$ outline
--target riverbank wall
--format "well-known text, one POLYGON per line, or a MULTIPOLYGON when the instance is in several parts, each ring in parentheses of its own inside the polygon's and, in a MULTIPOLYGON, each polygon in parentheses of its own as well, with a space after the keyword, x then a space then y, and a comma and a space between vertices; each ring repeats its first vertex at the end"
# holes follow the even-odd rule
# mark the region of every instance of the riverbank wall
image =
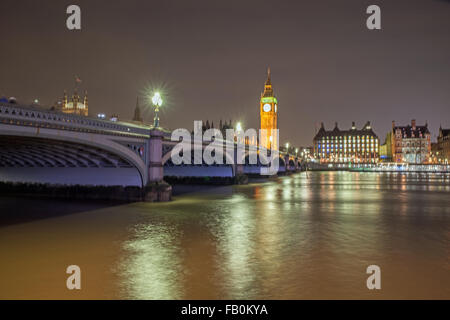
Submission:
POLYGON ((48 184, 26 183, 0 182, 0 195, 6 195, 32 197, 84 200, 109 200, 129 202, 134 202, 145 201, 149 202, 162 201, 171 201, 171 186, 163 182, 158 184, 150 185, 144 188, 132 186, 125 187, 123 186, 94 186, 90 185, 86 186, 78 185, 62 185, 48 184))

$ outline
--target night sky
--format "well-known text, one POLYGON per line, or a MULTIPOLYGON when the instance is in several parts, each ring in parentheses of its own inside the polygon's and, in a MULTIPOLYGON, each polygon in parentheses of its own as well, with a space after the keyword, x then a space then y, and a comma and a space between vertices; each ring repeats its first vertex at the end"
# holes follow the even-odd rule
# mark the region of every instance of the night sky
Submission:
MULTIPOLYGON (((357 0, 335 1, 264 1, 260 0, 220 1, 142 1, 132 0, 96 1, 0 0, 0 95, 13 96, 23 103, 29 103, 36 98, 44 105, 52 105, 65 89, 72 93, 75 74, 82 80, 80 90, 88 89, 90 113, 118 113, 122 120, 131 119, 138 94, 143 105, 145 92, 152 88, 161 88, 167 102, 161 115, 161 125, 171 128, 192 128, 194 120, 213 120, 217 127, 219 120, 241 120, 245 127, 259 128, 259 100, 266 77, 266 69, 270 65, 275 93, 279 102, 279 124, 282 143, 288 141, 293 145, 311 145, 317 124, 323 121, 327 128, 332 128, 337 120, 341 129, 350 127, 353 120, 361 128, 368 119, 382 142, 394 119, 399 124, 407 124, 414 117, 420 125, 427 120, 434 140, 440 124, 450 128, 450 1, 441 0, 367 1, 357 0), (82 31, 69 31, 66 27, 66 6, 78 3, 82 12, 82 31), (371 4, 380 5, 382 13, 382 30, 371 31, 366 28, 366 7, 371 4)), ((147 106, 144 114, 145 120, 150 121, 153 115, 147 106)))

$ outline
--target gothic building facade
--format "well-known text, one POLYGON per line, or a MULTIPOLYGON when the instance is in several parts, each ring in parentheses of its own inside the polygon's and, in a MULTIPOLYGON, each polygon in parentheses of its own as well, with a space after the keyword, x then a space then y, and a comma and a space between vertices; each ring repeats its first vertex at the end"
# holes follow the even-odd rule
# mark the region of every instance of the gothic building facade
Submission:
POLYGON ((261 95, 260 102, 260 119, 261 139, 259 142, 260 146, 269 149, 278 150, 278 120, 278 103, 273 90, 271 80, 270 67, 267 73, 267 79, 264 86, 264 90, 261 95))
POLYGON ((83 98, 79 96, 77 88, 75 89, 73 94, 69 99, 66 91, 64 91, 63 98, 57 101, 53 109, 65 113, 79 115, 84 116, 88 116, 88 96, 86 90, 83 98))

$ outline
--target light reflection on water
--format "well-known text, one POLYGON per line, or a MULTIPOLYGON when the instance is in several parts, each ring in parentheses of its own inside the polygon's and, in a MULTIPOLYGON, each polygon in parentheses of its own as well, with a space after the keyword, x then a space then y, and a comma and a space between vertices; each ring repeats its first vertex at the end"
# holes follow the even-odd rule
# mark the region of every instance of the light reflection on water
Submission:
POLYGON ((188 204, 179 198, 171 205, 156 213, 149 213, 151 221, 162 219, 169 229, 176 227, 167 240, 165 228, 141 230, 127 246, 143 246, 143 251, 128 250, 129 261, 135 261, 126 276, 137 286, 129 290, 142 293, 130 295, 137 297, 257 299, 259 298, 367 298, 450 297, 449 239, 450 221, 449 179, 441 176, 401 175, 338 172, 318 173, 309 172, 281 178, 276 181, 232 187, 231 195, 221 196, 221 192, 194 195, 195 200, 188 204), (373 293, 365 288, 365 268, 371 264, 379 264, 383 273, 383 292, 373 293), (210 263, 206 264, 191 262, 192 243, 203 241, 209 245, 194 247, 207 250, 195 254, 210 263), (140 269, 153 271, 159 275, 151 277, 141 277, 140 269), (192 281, 201 281, 203 285, 193 285, 192 281))
MULTIPOLYGON (((48 289, 42 279, 50 280, 54 276, 35 266, 35 261, 26 255, 29 247, 46 254, 40 261, 53 261, 69 254, 62 250, 70 245, 71 251, 80 253, 76 259, 87 270, 103 276, 89 279, 90 285, 75 298, 188 299, 283 299, 340 298, 450 298, 450 176, 412 174, 329 172, 308 172, 280 178, 276 180, 242 186, 220 187, 178 196, 171 203, 134 203, 0 228, 2 264, 0 271, 13 270, 17 267, 11 256, 36 272, 36 279, 28 279, 25 272, 23 282, 48 289), (371 264, 380 265, 382 273, 382 289, 379 293, 366 289, 366 267, 371 264), (47 240, 33 241, 31 235, 50 234, 56 229, 58 233, 47 240), (60 249, 47 250, 55 240, 62 245, 60 249)), ((9 293, 1 292, 0 297, 29 297, 24 292, 30 289, 24 284, 19 287, 13 277, 2 284, 9 293)), ((62 291, 49 291, 42 296, 59 297, 62 291)))
POLYGON ((149 224, 151 225, 138 225, 133 231, 135 238, 124 243, 123 247, 127 254, 127 260, 123 262, 120 271, 123 278, 123 284, 125 293, 129 298, 136 299, 180 299, 181 285, 180 281, 183 271, 180 261, 180 244, 178 243, 179 235, 177 230, 172 226, 149 224))

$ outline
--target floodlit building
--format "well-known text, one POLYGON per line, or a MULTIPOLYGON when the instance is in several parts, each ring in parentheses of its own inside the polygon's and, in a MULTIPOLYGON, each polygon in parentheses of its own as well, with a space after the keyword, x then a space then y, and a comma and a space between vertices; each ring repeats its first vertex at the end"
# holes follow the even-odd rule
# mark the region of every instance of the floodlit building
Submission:
POLYGON ((357 129, 354 121, 350 130, 340 130, 336 122, 334 129, 330 131, 325 130, 323 122, 313 141, 314 147, 314 157, 322 163, 377 163, 379 160, 379 140, 377 136, 374 132, 369 122, 366 123, 362 129, 357 129))
POLYGON ((260 102, 260 120, 261 138, 259 142, 260 146, 269 149, 278 150, 279 147, 277 143, 278 141, 277 133, 278 125, 278 104, 277 99, 274 94, 271 80, 270 67, 267 72, 267 78, 264 87, 264 91, 261 95, 260 102))
POLYGON ((392 157, 392 161, 399 163, 421 164, 430 162, 431 148, 431 135, 428 129, 428 125, 420 126, 416 126, 416 120, 412 119, 411 125, 403 126, 396 126, 394 120, 392 123, 392 130, 390 136, 390 141, 392 157))
POLYGON ((88 116, 88 96, 86 90, 83 98, 80 97, 76 88, 73 94, 69 99, 65 90, 62 99, 57 101, 53 109, 64 113, 73 114, 84 116, 88 116))
POLYGON ((442 127, 440 127, 436 145, 435 146, 433 154, 434 155, 435 163, 444 164, 448 164, 450 161, 450 129, 442 129, 442 127))
POLYGON ((389 131, 386 136, 384 144, 380 145, 380 161, 383 162, 391 162, 393 161, 392 156, 392 144, 391 146, 392 131, 389 131))

